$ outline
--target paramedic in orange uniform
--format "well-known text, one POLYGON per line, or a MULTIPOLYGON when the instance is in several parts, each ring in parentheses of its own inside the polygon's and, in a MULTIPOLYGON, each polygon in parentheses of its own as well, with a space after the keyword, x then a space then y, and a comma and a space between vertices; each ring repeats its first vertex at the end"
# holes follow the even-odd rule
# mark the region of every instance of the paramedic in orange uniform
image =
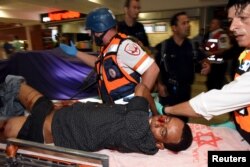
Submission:
POLYGON ((86 29, 91 31, 91 35, 93 40, 97 46, 100 46, 100 53, 98 57, 93 56, 83 52, 78 51, 71 42, 71 46, 61 44, 60 48, 70 56, 75 56, 80 59, 89 66, 94 67, 99 77, 98 78, 99 93, 104 103, 112 103, 116 100, 120 99, 134 93, 134 89, 136 85, 140 82, 147 86, 148 90, 152 90, 159 72, 159 69, 153 58, 149 56, 137 42, 133 39, 129 38, 124 34, 118 33, 116 27, 117 23, 112 11, 107 8, 98 8, 89 13, 86 19, 86 29))

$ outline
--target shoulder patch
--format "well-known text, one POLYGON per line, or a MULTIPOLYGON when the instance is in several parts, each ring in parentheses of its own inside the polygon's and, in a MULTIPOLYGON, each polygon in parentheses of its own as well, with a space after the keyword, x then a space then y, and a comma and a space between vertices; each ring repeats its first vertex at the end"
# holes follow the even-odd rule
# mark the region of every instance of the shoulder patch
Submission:
POLYGON ((136 56, 140 55, 141 51, 140 50, 139 44, 138 46, 136 43, 127 43, 124 49, 124 51, 131 55, 136 56))

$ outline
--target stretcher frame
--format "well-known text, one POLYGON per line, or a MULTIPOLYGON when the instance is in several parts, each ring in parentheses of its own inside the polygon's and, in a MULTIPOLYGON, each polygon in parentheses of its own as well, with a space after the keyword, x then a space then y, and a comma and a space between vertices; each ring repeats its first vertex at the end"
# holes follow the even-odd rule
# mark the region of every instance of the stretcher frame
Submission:
POLYGON ((1 145, 0 150, 4 151, 0 154, 0 159, 1 157, 0 163, 6 163, 11 166, 18 166, 17 164, 25 165, 30 166, 50 166, 61 167, 65 166, 80 167, 109 167, 109 156, 103 154, 83 151, 65 148, 52 145, 48 145, 14 138, 8 138, 4 149, 1 145), (5 160, 2 159, 5 155, 5 160))

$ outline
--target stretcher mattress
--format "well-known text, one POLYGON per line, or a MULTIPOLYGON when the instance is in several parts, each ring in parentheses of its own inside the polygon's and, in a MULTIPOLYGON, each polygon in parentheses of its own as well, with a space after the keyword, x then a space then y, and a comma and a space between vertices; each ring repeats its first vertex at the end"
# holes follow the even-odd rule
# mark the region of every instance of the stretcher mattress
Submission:
MULTIPOLYGON (((108 163, 110 167, 153 167, 151 166, 164 167, 166 166, 171 167, 180 167, 178 166, 187 167, 207 167, 208 155, 208 151, 224 151, 228 150, 233 151, 233 150, 242 151, 250 151, 250 145, 245 141, 243 139, 236 130, 230 128, 224 127, 212 127, 204 125, 198 124, 189 124, 191 127, 194 139, 192 145, 187 150, 177 153, 172 152, 168 150, 160 150, 157 154, 153 155, 146 155, 138 153, 121 153, 117 151, 105 149, 94 153, 101 155, 108 155, 108 163)), ((3 150, 5 145, 0 144, 3 150)), ((38 154, 41 156, 42 152, 38 154)), ((66 158, 65 161, 69 161, 66 158)), ((54 147, 53 145, 50 147, 54 147)), ((45 157, 48 155, 44 155, 45 157)))
POLYGON ((231 150, 250 150, 250 145, 245 141, 242 138, 237 131, 229 128, 223 127, 212 127, 204 125, 198 124, 190 124, 192 131, 194 139, 192 144, 190 148, 184 151, 177 153, 172 152, 167 150, 160 150, 157 154, 153 155, 146 155, 135 153, 120 153, 116 151, 104 150, 98 151, 98 153, 109 155, 110 167, 153 167, 151 166, 160 167, 180 167, 178 166, 185 167, 207 167, 208 151, 231 150))

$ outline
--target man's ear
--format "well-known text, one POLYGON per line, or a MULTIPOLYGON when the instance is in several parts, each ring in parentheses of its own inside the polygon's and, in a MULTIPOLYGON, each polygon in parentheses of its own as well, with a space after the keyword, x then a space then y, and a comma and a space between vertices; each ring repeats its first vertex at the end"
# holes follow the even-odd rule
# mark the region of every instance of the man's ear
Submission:
POLYGON ((128 12, 128 8, 126 7, 122 8, 124 9, 124 13, 127 14, 128 12))
POLYGON ((171 26, 172 31, 176 32, 174 31, 176 31, 176 26, 174 25, 171 26))
POLYGON ((163 150, 164 148, 164 144, 161 142, 156 142, 156 147, 159 149, 163 150))

